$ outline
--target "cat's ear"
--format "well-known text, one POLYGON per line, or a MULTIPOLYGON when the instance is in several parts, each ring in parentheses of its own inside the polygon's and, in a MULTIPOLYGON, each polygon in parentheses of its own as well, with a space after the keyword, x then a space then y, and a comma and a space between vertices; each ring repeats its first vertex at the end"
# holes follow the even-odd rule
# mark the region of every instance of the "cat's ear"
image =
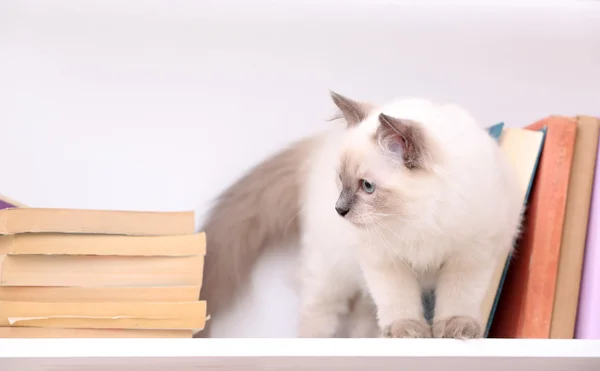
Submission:
POLYGON ((334 92, 330 91, 331 97, 334 103, 339 109, 343 117, 346 121, 349 127, 353 127, 357 125, 365 119, 374 108, 374 106, 368 103, 356 101, 334 92))
POLYGON ((381 113, 378 118, 380 123, 376 132, 376 139, 380 146, 387 152, 391 153, 399 158, 408 169, 425 168, 424 162, 426 155, 425 140, 422 129, 420 124, 412 120, 396 118, 381 113))

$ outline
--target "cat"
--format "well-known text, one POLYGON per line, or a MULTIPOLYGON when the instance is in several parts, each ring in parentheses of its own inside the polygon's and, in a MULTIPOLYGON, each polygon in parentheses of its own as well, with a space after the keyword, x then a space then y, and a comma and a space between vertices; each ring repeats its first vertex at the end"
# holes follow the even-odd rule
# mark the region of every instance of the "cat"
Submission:
POLYGON ((477 338, 483 336, 481 306, 496 266, 507 256, 520 232, 522 212, 522 197, 513 169, 495 141, 464 107, 454 104, 443 104, 419 98, 396 99, 382 106, 355 100, 331 91, 331 98, 339 112, 337 124, 322 133, 300 140, 260 163, 222 193, 208 215, 203 228, 207 236, 207 251, 202 299, 208 302, 209 313, 217 314, 230 306, 262 252, 269 248, 296 241, 300 247, 300 300, 298 337, 333 337, 339 335, 345 316, 349 319, 348 337, 424 337, 477 338), (425 317, 421 294, 431 290, 435 291, 435 305, 430 322, 425 317))

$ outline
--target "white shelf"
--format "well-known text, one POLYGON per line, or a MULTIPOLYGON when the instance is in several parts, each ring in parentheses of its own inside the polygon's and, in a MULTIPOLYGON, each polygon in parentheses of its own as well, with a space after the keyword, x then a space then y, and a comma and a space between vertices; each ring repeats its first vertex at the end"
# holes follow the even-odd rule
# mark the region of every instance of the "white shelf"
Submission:
POLYGON ((468 367, 478 371, 563 371, 600 370, 600 340, 524 340, 494 339, 463 341, 448 339, 0 339, 0 370, 17 370, 21 371, 40 370, 103 370, 152 371, 157 370, 182 371, 206 369, 211 370, 243 371, 274 370, 356 370, 391 371, 464 370, 468 367))

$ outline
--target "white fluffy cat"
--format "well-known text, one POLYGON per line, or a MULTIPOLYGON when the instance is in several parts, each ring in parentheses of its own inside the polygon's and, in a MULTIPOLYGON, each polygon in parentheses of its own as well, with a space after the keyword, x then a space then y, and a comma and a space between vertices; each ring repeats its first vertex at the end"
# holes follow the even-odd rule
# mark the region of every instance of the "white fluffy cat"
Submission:
POLYGON ((362 103, 332 92, 332 99, 341 112, 342 125, 297 143, 259 164, 223 193, 209 215, 203 228, 207 233, 208 250, 202 299, 207 299, 211 315, 217 315, 228 306, 262 251, 287 239, 298 239, 301 243, 300 337, 332 337, 339 334, 342 319, 349 314, 351 337, 440 337, 473 338, 483 335, 481 305, 499 260, 505 257, 518 233, 521 221, 522 201, 513 171, 497 144, 466 110, 456 105, 439 104, 422 99, 403 99, 381 106, 362 103), (422 302, 422 292, 435 289, 436 299, 432 323, 426 322, 422 302))

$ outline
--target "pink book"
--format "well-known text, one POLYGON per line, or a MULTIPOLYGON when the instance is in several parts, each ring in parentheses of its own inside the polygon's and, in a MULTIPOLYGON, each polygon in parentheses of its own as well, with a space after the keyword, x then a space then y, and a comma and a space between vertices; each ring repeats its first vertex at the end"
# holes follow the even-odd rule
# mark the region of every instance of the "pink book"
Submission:
POLYGON ((576 339, 600 339, 600 156, 596 163, 593 192, 590 209, 590 214, 582 275, 575 336, 576 339))

